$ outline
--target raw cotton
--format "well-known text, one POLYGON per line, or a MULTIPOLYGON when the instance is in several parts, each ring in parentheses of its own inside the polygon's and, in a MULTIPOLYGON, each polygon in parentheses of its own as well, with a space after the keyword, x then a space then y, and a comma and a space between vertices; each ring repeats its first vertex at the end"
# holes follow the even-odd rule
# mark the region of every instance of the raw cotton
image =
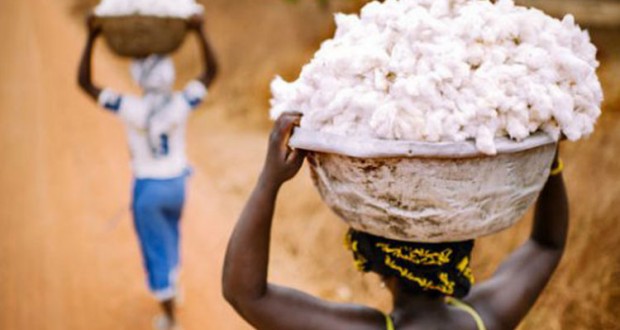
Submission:
POLYGON ((483 0, 387 0, 383 2, 371 2, 362 8, 360 15, 336 14, 337 29, 334 38, 324 42, 309 64, 304 66, 298 79, 290 84, 278 76, 272 83, 271 117, 275 119, 284 111, 303 112, 301 127, 343 135, 385 139, 425 141, 433 142, 475 140, 477 148, 485 154, 496 154, 494 137, 506 136, 519 141, 541 129, 557 139, 562 132, 569 140, 576 140, 591 133, 599 115, 603 94, 595 71, 599 64, 595 58, 596 52, 588 33, 575 24, 573 16, 567 15, 561 21, 548 16, 539 10, 516 6, 512 0, 501 0, 494 3, 483 0))
POLYGON ((95 8, 95 15, 100 16, 120 16, 139 15, 148 16, 171 17, 188 18, 193 15, 203 13, 203 7, 195 2, 195 0, 102 0, 100 4, 95 8))

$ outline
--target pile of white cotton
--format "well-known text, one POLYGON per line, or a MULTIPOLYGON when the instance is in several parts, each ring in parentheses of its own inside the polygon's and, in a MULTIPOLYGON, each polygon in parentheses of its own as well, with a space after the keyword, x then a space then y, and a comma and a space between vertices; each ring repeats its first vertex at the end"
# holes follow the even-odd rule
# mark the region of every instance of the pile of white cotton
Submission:
POLYGON ((202 13, 204 8, 193 0, 102 0, 100 4, 94 10, 95 15, 100 16, 124 16, 135 15, 150 16, 169 17, 188 18, 193 15, 202 13))
POLYGON ((312 61, 304 66, 298 80, 288 84, 278 76, 272 83, 271 117, 276 118, 284 111, 303 112, 302 127, 335 134, 387 139, 427 141, 452 141, 475 140, 478 149, 487 154, 495 154, 494 137, 506 136, 519 141, 541 129, 557 139, 562 132, 571 141, 590 134, 600 111, 602 92, 596 73, 596 48, 591 44, 588 31, 582 31, 569 14, 561 22, 537 10, 514 5, 513 0, 501 0, 494 3, 483 0, 388 0, 366 4, 359 15, 336 14, 337 29, 334 38, 324 42, 312 61))

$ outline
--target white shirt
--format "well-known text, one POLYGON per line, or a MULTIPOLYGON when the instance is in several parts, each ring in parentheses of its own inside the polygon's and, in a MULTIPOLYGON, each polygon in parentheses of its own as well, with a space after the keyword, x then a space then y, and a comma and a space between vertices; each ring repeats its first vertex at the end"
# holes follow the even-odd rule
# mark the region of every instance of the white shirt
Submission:
POLYGON ((147 178, 166 179, 180 176, 187 170, 187 162, 185 150, 185 134, 187 118, 193 109, 200 104, 207 94, 207 89, 200 81, 190 81, 183 91, 172 93, 168 95, 148 94, 142 97, 134 95, 122 95, 106 88, 99 94, 98 103, 103 107, 116 113, 125 125, 131 154, 133 173, 136 178, 147 178))

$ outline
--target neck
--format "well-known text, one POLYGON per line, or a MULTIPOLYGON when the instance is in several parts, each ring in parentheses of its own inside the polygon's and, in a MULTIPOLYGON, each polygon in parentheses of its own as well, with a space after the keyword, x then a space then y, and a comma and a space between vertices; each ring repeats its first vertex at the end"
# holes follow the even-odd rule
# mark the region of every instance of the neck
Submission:
POLYGON ((169 90, 151 89, 143 89, 143 94, 146 95, 167 95, 171 94, 171 91, 169 90))
POLYGON ((444 296, 431 297, 421 294, 414 294, 408 293, 400 287, 398 280, 392 278, 385 281, 389 290, 391 291, 393 299, 393 309, 394 313, 398 313, 398 311, 405 311, 408 313, 419 311, 437 310, 445 306, 444 300, 444 296))
POLYGON ((425 295, 415 295, 404 293, 401 291, 393 293, 393 302, 394 310, 417 310, 435 308, 444 305, 444 296, 434 297, 429 297, 425 295))

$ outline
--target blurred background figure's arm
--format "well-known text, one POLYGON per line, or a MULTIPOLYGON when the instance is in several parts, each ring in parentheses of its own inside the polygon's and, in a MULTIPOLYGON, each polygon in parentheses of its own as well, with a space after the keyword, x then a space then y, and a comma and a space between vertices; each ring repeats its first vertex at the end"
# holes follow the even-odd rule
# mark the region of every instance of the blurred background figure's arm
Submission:
POLYGON ((207 89, 210 86, 217 74, 218 68, 217 61, 214 53, 204 31, 204 17, 196 15, 190 18, 189 25, 190 29, 195 30, 198 35, 199 39, 199 46, 201 49, 204 65, 203 63, 204 72, 197 79, 202 82, 207 89))
POLYGON ((78 83, 81 88, 96 101, 97 100, 102 89, 94 85, 92 79, 92 70, 91 66, 93 49, 96 39, 101 32, 101 28, 95 22, 95 17, 91 15, 87 18, 88 35, 86 45, 82 54, 78 74, 78 83))

